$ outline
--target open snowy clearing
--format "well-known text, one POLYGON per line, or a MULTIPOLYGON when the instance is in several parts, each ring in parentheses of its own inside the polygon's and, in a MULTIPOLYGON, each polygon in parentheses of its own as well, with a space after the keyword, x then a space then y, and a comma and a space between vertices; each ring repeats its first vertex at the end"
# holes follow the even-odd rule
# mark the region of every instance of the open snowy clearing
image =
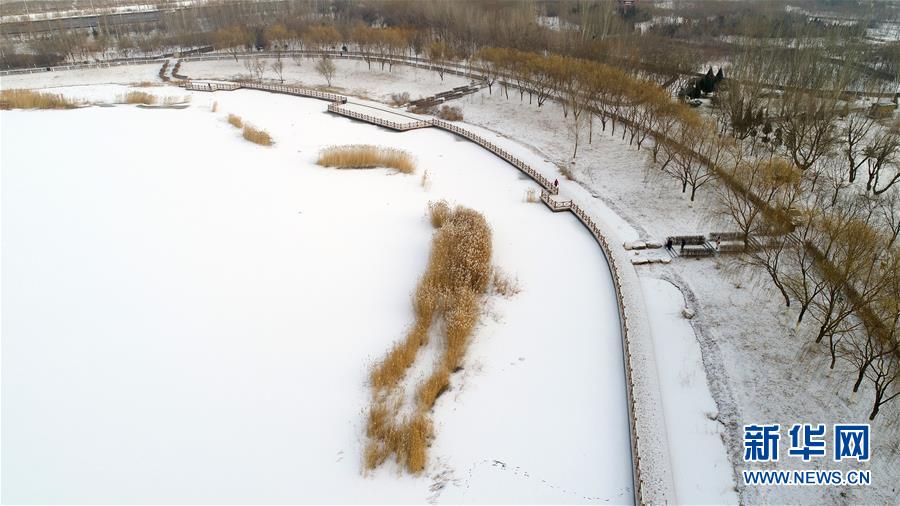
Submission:
MULTIPOLYGON (((470 84, 470 80, 453 74, 444 74, 443 79, 435 72, 404 65, 394 65, 392 70, 386 65, 382 71, 380 64, 373 62, 371 71, 367 63, 361 60, 347 60, 333 59, 336 71, 332 84, 333 91, 385 102, 389 102, 392 94, 408 92, 411 99, 429 96, 461 86, 470 84)), ((243 60, 222 59, 209 61, 183 61, 180 72, 194 79, 234 79, 240 76, 249 74, 243 60)), ((288 56, 282 60, 284 65, 283 77, 286 84, 295 84, 310 87, 326 87, 326 81, 315 69, 316 59, 303 58, 299 66, 288 56)), ((267 79, 277 79, 276 75, 270 68, 275 59, 263 59, 267 70, 262 76, 267 79)))
MULTIPOLYGON (((482 502, 621 503, 631 501, 631 469, 619 323, 608 267, 590 235, 570 215, 557 215, 522 199, 533 183, 483 149, 436 129, 397 133, 325 113, 325 102, 250 91, 193 94, 192 106, 184 110, 144 110, 131 106, 36 112, 2 112, 3 465, 5 502, 482 502), (464 366, 435 409, 436 433, 425 475, 406 477, 392 463, 366 477, 361 472, 364 412, 368 400, 367 371, 413 321, 410 295, 425 266, 432 231, 425 216, 426 202, 442 198, 480 210, 494 229, 494 263, 518 278, 523 291, 510 299, 491 295, 464 366), (418 157, 419 171, 411 177, 382 171, 340 171, 312 165, 321 146, 366 142, 405 149, 418 157), (267 149, 246 142, 223 119, 230 112, 272 133, 276 146, 267 149)), ((65 90, 79 96, 105 96, 119 92, 102 88, 65 90)))
POLYGON ((47 88, 51 87, 114 83, 120 84, 146 82, 157 82, 162 84, 158 75, 162 64, 152 64, 128 65, 99 69, 85 69, 45 72, 4 76, 0 77, 0 86, 4 89, 20 88, 27 89, 47 88))

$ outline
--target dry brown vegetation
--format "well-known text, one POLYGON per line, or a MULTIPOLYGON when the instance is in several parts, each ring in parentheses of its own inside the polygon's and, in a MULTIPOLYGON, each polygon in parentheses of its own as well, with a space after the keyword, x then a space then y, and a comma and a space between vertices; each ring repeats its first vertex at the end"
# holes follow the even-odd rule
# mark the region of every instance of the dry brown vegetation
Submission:
POLYGON ((138 91, 131 91, 123 95, 119 95, 117 102, 127 104, 136 104, 151 105, 157 103, 157 97, 154 95, 149 93, 138 91))
POLYGON ((211 112, 214 112, 212 113, 218 112, 218 102, 216 101, 212 104, 211 108, 211 112))
POLYGON ((415 172, 416 166, 413 157, 405 151, 399 149, 382 147, 370 145, 346 145, 329 147, 322 150, 316 163, 322 166, 329 167, 357 169, 383 167, 396 169, 400 172, 408 174, 415 172))
POLYGON ((521 290, 518 279, 519 278, 511 276, 500 268, 495 266, 493 270, 492 279, 492 286, 495 293, 508 298, 518 294, 521 290))
POLYGON ((228 123, 235 127, 236 128, 242 128, 243 126, 243 122, 242 118, 238 116, 233 114, 229 114, 227 118, 228 123))
POLYGON ((524 201, 528 203, 536 203, 540 202, 540 200, 536 190, 534 188, 530 188, 525 191, 524 201))
POLYGON ((242 134, 244 139, 257 144, 265 146, 269 146, 273 144, 273 141, 269 133, 264 130, 256 128, 250 124, 244 123, 242 134))
POLYGON ((163 86, 163 83, 159 82, 147 81, 142 81, 138 82, 130 83, 129 86, 136 87, 159 87, 163 86))
POLYGON ((69 109, 78 107, 79 103, 69 99, 60 94, 56 94, 29 90, 18 89, 0 90, 0 109, 4 110, 15 109, 69 109))
POLYGON ((436 115, 441 119, 449 121, 461 121, 464 119, 463 114, 461 108, 457 106, 453 106, 443 105, 438 111, 437 109, 436 115))
POLYGON ((395 93, 391 94, 390 104, 396 107, 400 107, 405 105, 410 102, 410 94, 407 92, 403 92, 399 93, 395 93))
POLYGON ((409 472, 418 473, 424 469, 429 441, 434 434, 430 413, 438 397, 449 388, 450 375, 461 367, 471 334, 478 320, 481 300, 491 281, 491 263, 492 245, 490 228, 481 213, 462 207, 452 210, 445 201, 429 204, 431 222, 437 230, 433 237, 431 253, 426 271, 419 283, 413 300, 415 322, 404 340, 396 344, 382 361, 375 365, 370 376, 373 393, 367 425, 368 442, 364 455, 365 469, 374 469, 392 456, 409 472), (416 386, 413 410, 406 416, 400 416, 402 405, 396 399, 401 382, 415 361, 419 348, 428 343, 430 330, 439 319, 444 323, 442 354, 434 366, 430 376, 416 386))

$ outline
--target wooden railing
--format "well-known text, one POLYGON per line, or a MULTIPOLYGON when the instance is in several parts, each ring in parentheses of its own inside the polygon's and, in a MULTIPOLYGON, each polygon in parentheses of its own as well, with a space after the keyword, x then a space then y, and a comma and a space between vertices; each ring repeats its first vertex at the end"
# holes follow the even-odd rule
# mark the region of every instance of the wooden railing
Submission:
POLYGON ((571 210, 571 200, 565 201, 558 201, 551 198, 551 194, 548 190, 542 189, 540 198, 552 211, 556 212, 567 211, 571 210))
POLYGON ((5 76, 48 72, 53 71, 58 71, 101 68, 108 68, 129 65, 135 65, 159 63, 164 59, 156 58, 135 58, 115 61, 84 64, 75 64, 52 66, 21 69, 0 70, 0 76, 5 76))
POLYGON ((543 187, 540 199, 554 211, 568 210, 573 213, 590 232, 599 245, 611 272, 620 320, 620 332, 622 337, 624 366, 630 437, 632 453, 634 498, 636 504, 644 504, 640 443, 640 439, 637 427, 633 376, 634 372, 628 321, 630 309, 626 304, 623 293, 620 270, 612 249, 597 223, 584 209, 571 200, 557 201, 552 199, 551 195, 558 194, 558 189, 546 178, 533 168, 494 143, 466 129, 443 120, 433 119, 432 124, 436 127, 444 129, 466 138, 482 146, 510 163, 526 174, 543 187))
POLYGON ((232 91, 241 88, 240 84, 229 82, 199 82, 189 81, 184 84, 185 89, 192 91, 232 91))
POLYGON ((631 439, 635 504, 644 504, 642 491, 643 487, 640 444, 640 436, 637 428, 637 424, 633 378, 634 374, 633 361, 631 351, 631 337, 629 332, 628 317, 630 310, 626 304, 623 295, 621 276, 619 267, 610 245, 597 224, 582 207, 571 201, 556 202, 550 199, 550 194, 544 190, 541 196, 542 200, 553 208, 566 209, 573 213, 589 231, 598 244, 610 268, 620 321, 620 331, 622 338, 626 393, 630 434, 631 439))
POLYGON ((268 84, 246 81, 238 81, 241 88, 254 89, 272 92, 319 99, 331 102, 346 103, 348 97, 332 93, 292 86, 272 84, 268 84))
POLYGON ((433 126, 452 132, 480 145, 514 166, 521 171, 526 174, 543 187, 547 191, 555 195, 558 191, 554 186, 552 182, 530 166, 504 149, 490 141, 466 129, 460 127, 450 122, 435 118, 431 121, 433 126))
POLYGON ((369 115, 348 109, 338 102, 332 102, 326 108, 330 112, 355 119, 361 120, 366 122, 400 131, 404 131, 414 129, 432 127, 431 122, 419 120, 404 123, 389 120, 378 116, 369 115))

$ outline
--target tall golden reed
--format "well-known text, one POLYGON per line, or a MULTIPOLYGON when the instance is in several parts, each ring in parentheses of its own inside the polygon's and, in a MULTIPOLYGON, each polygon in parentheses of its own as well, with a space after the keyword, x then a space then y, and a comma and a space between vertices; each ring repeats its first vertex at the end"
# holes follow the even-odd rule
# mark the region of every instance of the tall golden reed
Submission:
POLYGON ((368 443, 363 457, 366 469, 373 469, 392 456, 411 473, 421 472, 425 466, 428 443, 434 433, 430 413, 438 397, 448 389, 451 374, 460 368, 472 333, 481 313, 481 301, 491 280, 492 241, 490 228, 483 216, 476 211, 462 207, 451 210, 445 201, 429 204, 431 222, 436 229, 427 268, 417 287, 413 302, 415 321, 404 341, 397 343, 371 371, 372 398, 367 424, 368 443), (441 356, 429 376, 416 386, 414 406, 411 414, 401 416, 402 406, 396 400, 401 381, 415 361, 418 350, 428 342, 430 329, 438 319, 443 320, 445 329, 441 356))

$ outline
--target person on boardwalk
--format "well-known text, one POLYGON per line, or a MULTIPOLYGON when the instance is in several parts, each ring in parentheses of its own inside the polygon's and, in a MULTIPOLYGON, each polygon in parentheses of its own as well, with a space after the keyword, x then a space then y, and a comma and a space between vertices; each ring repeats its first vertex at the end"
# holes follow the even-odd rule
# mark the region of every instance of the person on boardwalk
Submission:
POLYGON ((683 253, 685 245, 685 239, 682 238, 680 242, 680 252, 683 253))
POLYGON ((715 242, 715 247, 717 251, 719 250, 721 242, 721 237, 719 236, 717 236, 715 242))
POLYGON ((558 191, 559 182, 558 184, 558 179, 554 179, 554 189, 557 189, 558 191))
POLYGON ((666 242, 665 245, 666 250, 670 252, 672 252, 673 248, 673 241, 671 237, 669 237, 666 242))

